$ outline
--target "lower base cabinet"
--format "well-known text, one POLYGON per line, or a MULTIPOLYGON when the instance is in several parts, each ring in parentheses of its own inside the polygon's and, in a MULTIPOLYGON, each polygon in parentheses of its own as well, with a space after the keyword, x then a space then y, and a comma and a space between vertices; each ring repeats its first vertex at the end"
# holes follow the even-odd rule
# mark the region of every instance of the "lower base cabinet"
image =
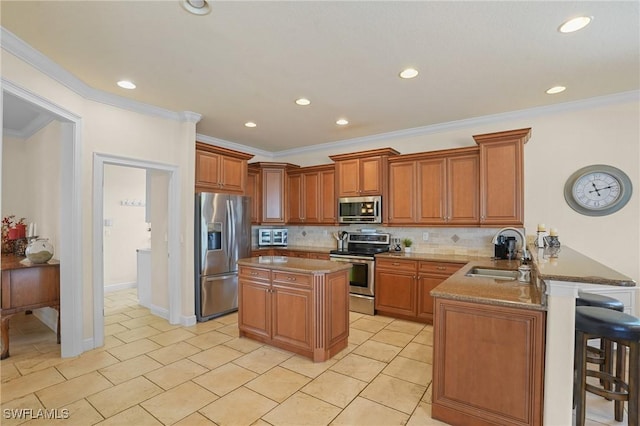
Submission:
POLYGON ((377 314, 426 323, 433 323, 433 299, 430 294, 431 290, 441 283, 463 266, 463 264, 390 258, 377 258, 376 262, 375 283, 376 287, 375 308, 377 314))
POLYGON ((325 274, 307 274, 241 266, 239 273, 239 300, 238 321, 240 336, 247 337, 308 357, 316 361, 325 361, 347 346, 349 330, 348 289, 348 270, 325 274))
POLYGON ((545 311, 530 310, 436 298, 435 302, 432 418, 451 424, 478 425, 541 425, 543 415, 544 349, 545 311))

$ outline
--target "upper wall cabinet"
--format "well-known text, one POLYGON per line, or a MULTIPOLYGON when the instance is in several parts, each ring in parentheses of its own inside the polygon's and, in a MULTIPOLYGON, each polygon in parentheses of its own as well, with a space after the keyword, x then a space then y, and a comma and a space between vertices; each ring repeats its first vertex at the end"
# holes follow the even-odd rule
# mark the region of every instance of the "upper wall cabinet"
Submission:
POLYGON ((505 225, 522 226, 524 222, 524 175, 523 158, 524 144, 529 140, 531 133, 531 128, 522 129, 472 136, 480 148, 480 226, 500 226, 505 225))
POLYGON ((252 203, 258 210, 251 214, 256 217, 254 223, 271 224, 284 224, 286 220, 286 211, 285 207, 287 202, 286 183, 287 170, 295 169, 299 167, 288 163, 266 162, 252 163, 250 168, 254 174, 257 169, 259 175, 251 177, 254 179, 253 185, 259 185, 253 189, 253 196, 260 201, 252 203))
POLYGON ((196 142, 196 148, 195 171, 196 175, 195 182, 195 186, 196 192, 221 192, 239 194, 244 194, 247 175, 247 160, 253 158, 253 155, 244 153, 199 142, 196 142))
POLYGON ((249 164, 248 169, 247 180, 245 190, 245 195, 251 197, 251 224, 260 224, 262 216, 261 179, 260 167, 253 164, 249 164))
POLYGON ((388 160, 389 156, 397 155, 399 152, 391 148, 383 148, 374 150, 329 156, 335 163, 337 196, 341 197, 375 195, 386 195, 387 183, 388 160))
POLYGON ((334 164, 330 165, 308 167, 290 170, 287 175, 287 192, 288 200, 287 204, 288 210, 287 223, 322 224, 336 224, 336 206, 334 170, 334 164))
POLYGON ((479 155, 477 147, 398 156, 389 159, 389 194, 387 207, 389 225, 411 224, 435 226, 477 226, 479 222, 479 155))

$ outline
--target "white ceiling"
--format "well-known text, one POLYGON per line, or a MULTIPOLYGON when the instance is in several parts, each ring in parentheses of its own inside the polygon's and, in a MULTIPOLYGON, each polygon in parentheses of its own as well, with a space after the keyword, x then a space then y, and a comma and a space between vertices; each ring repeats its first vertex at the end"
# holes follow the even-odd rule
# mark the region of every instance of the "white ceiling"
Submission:
POLYGON ((196 16, 186 13, 177 0, 160 1, 1 1, 1 25, 93 88, 173 111, 192 111, 203 115, 196 131, 200 134, 272 152, 434 125, 636 90, 640 89, 640 1, 519 1, 469 2, 401 1, 283 1, 277 2, 213 1, 210 15, 196 16), (594 16, 593 24, 575 34, 561 34, 556 30, 563 21, 578 15, 594 16), (421 74, 413 80, 400 80, 396 74, 407 65, 417 68, 421 74), (131 79, 139 87, 133 91, 122 90, 114 84, 121 79, 131 79), (565 92, 550 97, 544 90, 558 84, 568 87, 565 92), (307 107, 296 106, 294 99, 307 96, 313 103, 307 107), (340 116, 351 120, 343 129, 334 123, 340 116), (243 127, 248 120, 258 123, 255 129, 243 127))

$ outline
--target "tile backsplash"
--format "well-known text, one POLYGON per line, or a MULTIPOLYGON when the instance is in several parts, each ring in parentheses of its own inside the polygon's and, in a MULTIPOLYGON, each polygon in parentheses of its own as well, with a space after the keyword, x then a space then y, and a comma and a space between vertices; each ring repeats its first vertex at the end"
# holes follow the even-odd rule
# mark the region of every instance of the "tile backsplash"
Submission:
POLYGON ((491 240, 498 229, 488 228, 451 228, 405 227, 363 226, 352 225, 348 226, 286 226, 289 231, 288 236, 289 246, 317 247, 324 249, 336 249, 336 241, 332 234, 343 230, 349 232, 359 231, 363 227, 376 229, 377 231, 390 233, 392 238, 409 238, 413 240, 412 251, 426 253, 492 256, 494 250, 491 240), (428 240, 424 242, 423 237, 424 232, 428 232, 428 240))

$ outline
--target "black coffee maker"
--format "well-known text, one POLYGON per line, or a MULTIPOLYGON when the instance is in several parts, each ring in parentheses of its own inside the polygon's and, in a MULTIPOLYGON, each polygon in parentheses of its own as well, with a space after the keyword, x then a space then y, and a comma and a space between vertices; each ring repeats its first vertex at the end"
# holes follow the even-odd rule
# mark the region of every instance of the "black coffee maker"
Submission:
POLYGON ((494 257, 500 259, 515 259, 517 255, 517 242, 515 237, 506 237, 503 235, 499 235, 496 242, 494 246, 494 257))

